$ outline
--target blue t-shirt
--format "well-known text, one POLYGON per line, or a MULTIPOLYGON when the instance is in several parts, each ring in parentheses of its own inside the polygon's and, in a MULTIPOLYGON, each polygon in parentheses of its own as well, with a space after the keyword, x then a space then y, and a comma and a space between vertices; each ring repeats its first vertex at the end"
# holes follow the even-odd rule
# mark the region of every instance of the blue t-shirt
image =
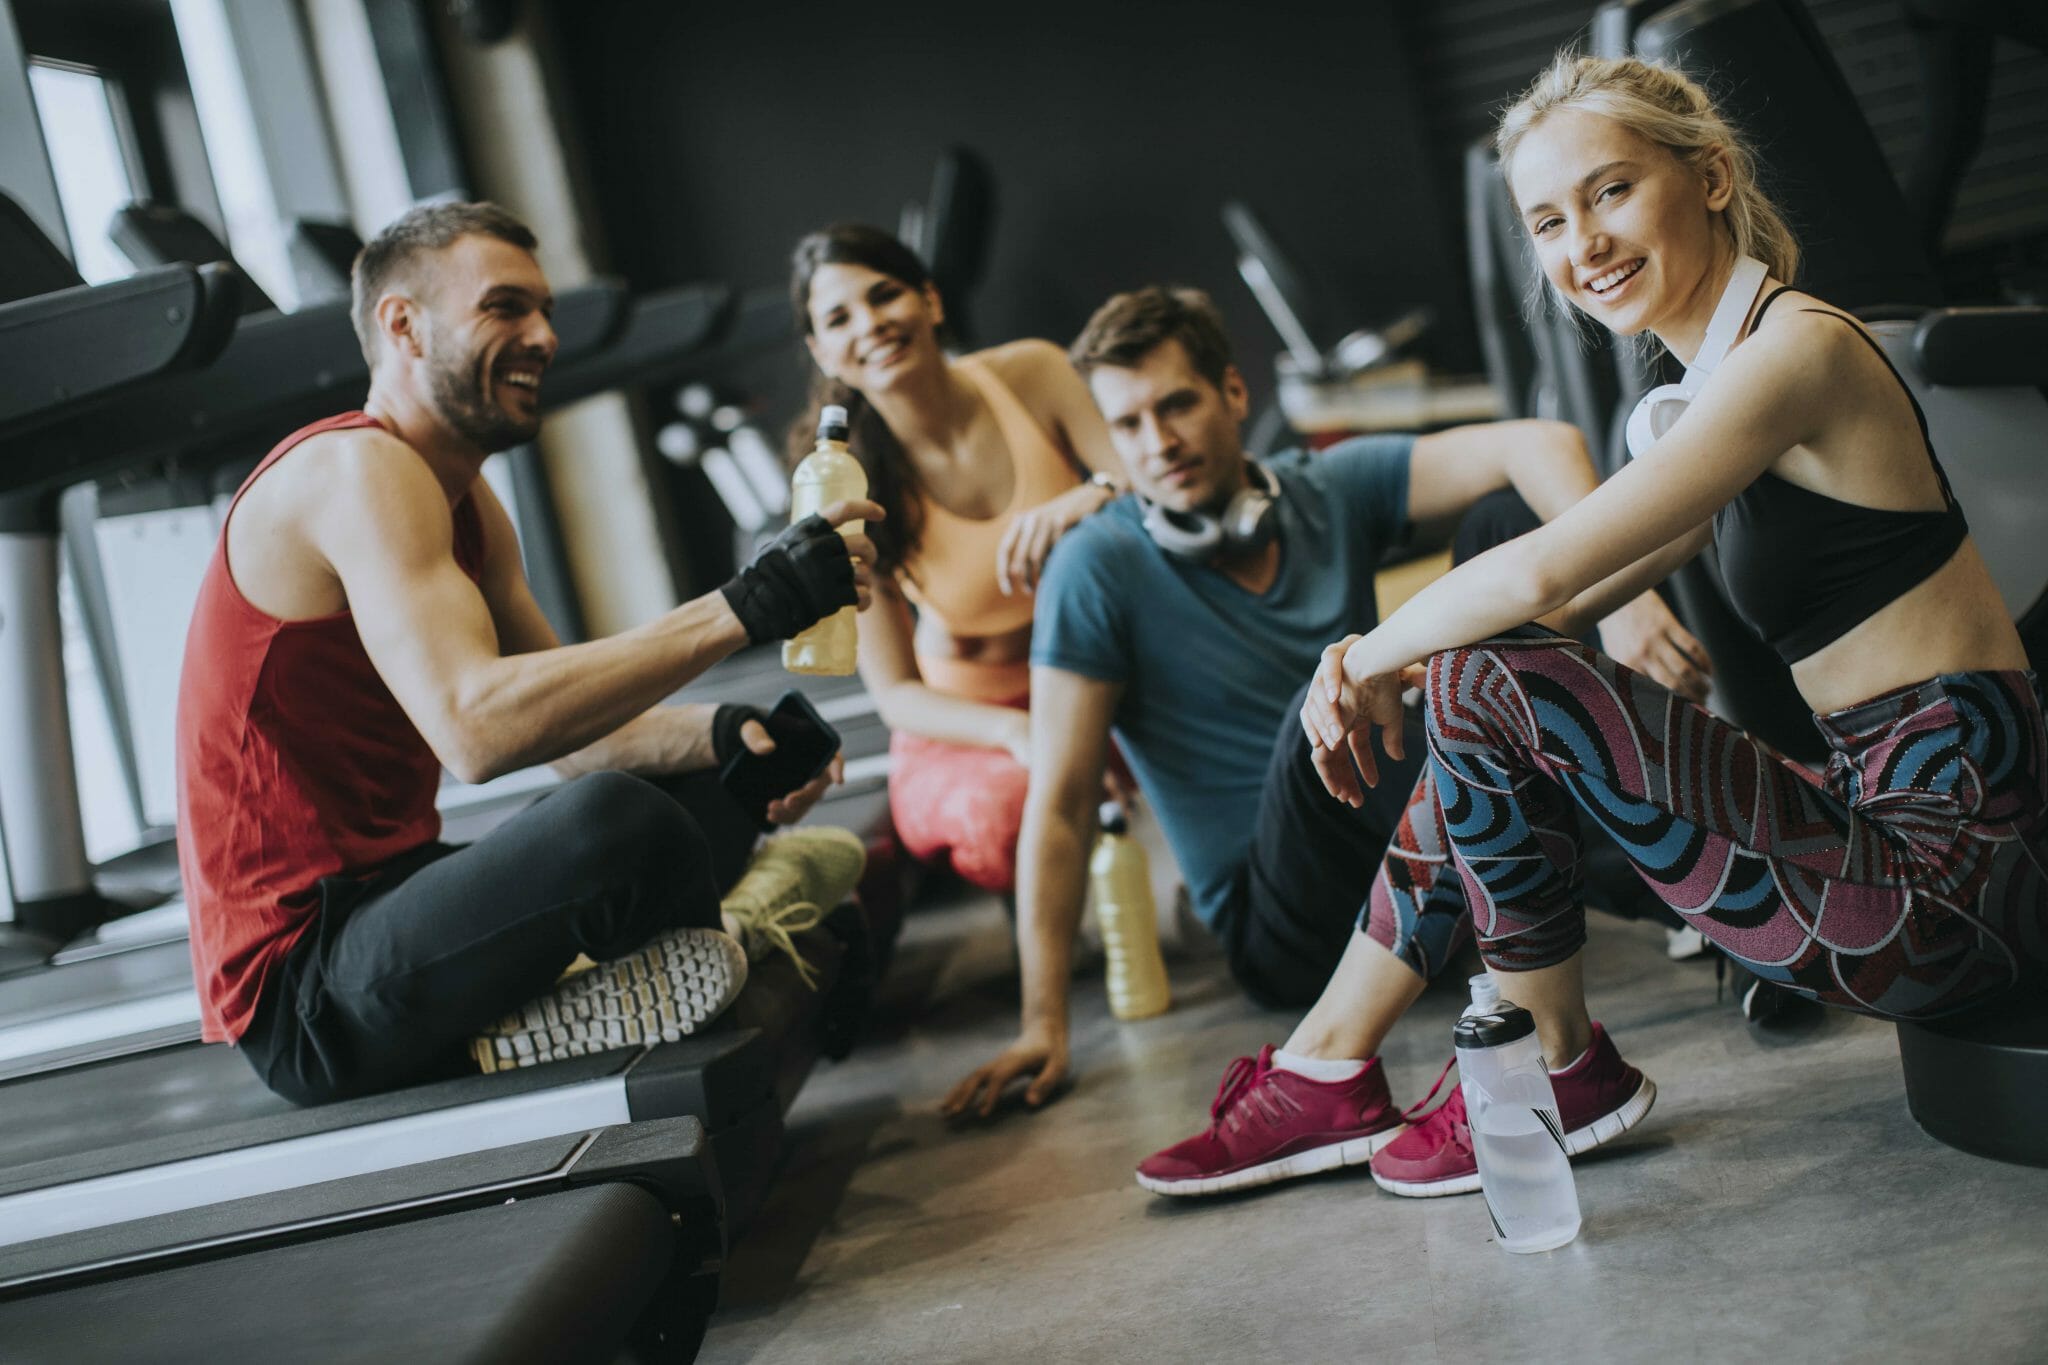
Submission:
POLYGON ((1325 645, 1378 624, 1373 576, 1383 550, 1402 537, 1407 521, 1411 435, 1351 439, 1314 456, 1294 450, 1262 463, 1279 482, 1279 572, 1265 594, 1251 594, 1216 569, 1172 557, 1150 540, 1135 498, 1121 498, 1067 533, 1051 555, 1037 593, 1031 663, 1124 685, 1113 729, 1164 829, 1203 922, 1213 923, 1248 852, 1264 777, 1282 721, 1298 724, 1287 704, 1312 675, 1325 645))

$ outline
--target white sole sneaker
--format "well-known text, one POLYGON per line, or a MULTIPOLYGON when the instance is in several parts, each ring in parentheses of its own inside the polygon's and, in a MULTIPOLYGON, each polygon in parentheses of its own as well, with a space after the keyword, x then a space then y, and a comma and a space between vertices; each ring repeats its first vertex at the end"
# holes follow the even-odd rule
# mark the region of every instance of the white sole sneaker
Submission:
POLYGON ((1153 1193, 1171 1196, 1200 1196, 1256 1187, 1367 1162, 1369 1158, 1406 1129, 1398 1124, 1387 1130, 1311 1149, 1222 1175, 1176 1180, 1163 1180, 1138 1173, 1137 1184, 1153 1193))
POLYGON ((1481 1181, 1476 1171, 1436 1181, 1410 1182, 1390 1180, 1374 1169, 1371 1176, 1379 1187, 1393 1194, 1411 1198, 1431 1198, 1475 1192, 1481 1189, 1481 1181))
POLYGON ((732 937, 714 929, 685 929, 663 933, 636 952, 571 976, 472 1040, 471 1055, 486 1074, 576 1056, 680 1039, 721 1014, 739 993, 747 978, 747 954, 732 937))
MULTIPOLYGON (((1644 1076, 1638 1091, 1621 1106, 1589 1124, 1565 1134, 1563 1141, 1567 1155, 1576 1156, 1613 1139, 1637 1125, 1648 1115, 1655 1101, 1657 1089, 1653 1081, 1644 1076)), ((1376 1184, 1391 1193, 1409 1198, 1432 1198, 1476 1192, 1482 1188, 1477 1170, 1438 1181, 1410 1182, 1390 1180, 1375 1170, 1371 1173, 1376 1184)))
POLYGON ((1619 1108, 1589 1124, 1565 1134, 1564 1143, 1567 1154, 1576 1156, 1618 1136, 1637 1125, 1648 1115, 1656 1099, 1657 1086, 1645 1075, 1637 1092, 1619 1108))

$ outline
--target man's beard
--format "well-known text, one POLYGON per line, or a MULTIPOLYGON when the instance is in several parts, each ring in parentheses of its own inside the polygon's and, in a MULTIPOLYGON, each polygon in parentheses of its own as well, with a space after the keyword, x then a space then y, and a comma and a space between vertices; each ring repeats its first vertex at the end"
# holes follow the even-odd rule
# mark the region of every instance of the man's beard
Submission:
POLYGON ((430 367, 430 391, 438 414, 461 438, 484 451, 493 453, 533 441, 540 430, 540 418, 516 417, 487 399, 483 359, 478 356, 460 358, 451 362, 432 360, 430 367))

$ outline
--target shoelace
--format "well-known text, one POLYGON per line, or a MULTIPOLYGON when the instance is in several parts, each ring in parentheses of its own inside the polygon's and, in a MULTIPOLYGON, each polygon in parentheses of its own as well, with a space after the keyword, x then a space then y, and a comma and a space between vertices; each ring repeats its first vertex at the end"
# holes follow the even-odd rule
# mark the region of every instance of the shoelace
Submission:
POLYGON ((772 946, 786 954, 794 962, 800 978, 808 988, 817 989, 816 973, 805 961, 793 941, 793 936, 816 928, 824 919, 824 912, 815 902, 796 901, 771 908, 756 905, 737 905, 729 903, 723 908, 748 932, 758 934, 772 946))
MULTIPOLYGON (((1424 1109, 1437 1094, 1457 1060, 1455 1054, 1445 1064, 1428 1092, 1420 1101, 1402 1112, 1403 1123, 1413 1123, 1418 1112, 1424 1109)), ((1453 1098, 1461 1092, 1454 1086, 1435 1107, 1415 1126, 1419 1127, 1434 1121, 1447 1110, 1453 1098)), ((1446 1115, 1446 1120, 1453 1123, 1453 1139, 1457 1137, 1456 1128, 1460 1126, 1452 1116, 1446 1115)))
POLYGON ((1212 1128, 1227 1124, 1234 1130, 1239 1127, 1241 1109, 1250 1108, 1268 1125, 1277 1125, 1302 1109, 1292 1096, 1273 1089, 1255 1090, 1255 1086, 1271 1068, 1262 1070, 1257 1059, 1244 1055, 1236 1059, 1227 1067, 1211 1106, 1212 1128))
POLYGON ((1250 1056, 1239 1056, 1228 1065, 1210 1109, 1212 1122, 1220 1122, 1224 1114, 1257 1078, 1259 1073, 1257 1059, 1250 1056))

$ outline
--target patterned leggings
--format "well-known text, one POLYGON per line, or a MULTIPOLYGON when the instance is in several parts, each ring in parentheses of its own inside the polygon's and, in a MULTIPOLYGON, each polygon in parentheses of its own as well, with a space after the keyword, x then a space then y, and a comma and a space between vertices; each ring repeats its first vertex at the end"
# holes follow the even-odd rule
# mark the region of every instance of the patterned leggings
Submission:
POLYGON ((1584 943, 1577 815, 1583 811, 1618 840, 1650 889, 1724 951, 1760 976, 1829 1003, 1894 1019, 1942 1014, 1997 992, 2048 965, 2048 737, 2039 682, 2027 671, 1946 674, 1814 719, 1832 751, 1822 785, 1741 731, 1578 642, 1532 626, 1433 658, 1425 706, 1431 757, 1373 887, 1364 929, 1425 974, 1433 974, 1468 929, 1491 967, 1524 971, 1561 963, 1584 943))

